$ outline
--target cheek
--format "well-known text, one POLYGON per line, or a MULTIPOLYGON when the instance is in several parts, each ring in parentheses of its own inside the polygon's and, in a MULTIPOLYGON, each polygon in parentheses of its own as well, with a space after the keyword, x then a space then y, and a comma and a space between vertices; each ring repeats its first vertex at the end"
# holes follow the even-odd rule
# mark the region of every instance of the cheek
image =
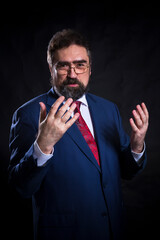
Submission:
POLYGON ((85 87, 86 85, 87 87, 89 80, 90 76, 91 75, 87 73, 87 74, 84 75, 79 78, 79 81, 83 83, 85 87))
POLYGON ((55 83, 56 85, 60 85, 65 81, 66 77, 61 75, 56 75, 55 79, 55 83))
POLYGON ((61 85, 61 83, 65 80, 66 76, 57 74, 57 71, 54 69, 53 68, 51 72, 51 76, 53 80, 54 81, 52 81, 55 86, 57 86, 61 85))

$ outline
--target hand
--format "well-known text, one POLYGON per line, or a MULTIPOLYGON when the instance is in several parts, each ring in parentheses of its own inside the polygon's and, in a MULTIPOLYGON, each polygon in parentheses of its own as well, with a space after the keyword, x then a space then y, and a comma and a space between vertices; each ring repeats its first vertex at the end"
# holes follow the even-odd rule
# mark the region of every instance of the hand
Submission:
POLYGON ((46 107, 44 103, 40 101, 41 112, 40 110, 39 126, 37 140, 37 142, 42 152, 46 154, 50 154, 53 150, 53 146, 61 139, 64 134, 73 124, 78 118, 79 117, 79 113, 77 113, 69 120, 72 114, 76 107, 75 103, 72 104, 73 100, 70 98, 66 101, 64 105, 58 110, 59 107, 63 102, 65 98, 62 96, 57 99, 57 100, 52 106, 47 116, 46 111, 46 107), (70 107, 69 111, 68 107, 70 107))
POLYGON ((133 110, 132 112, 134 119, 133 121, 133 118, 130 118, 130 124, 132 129, 131 138, 131 148, 133 152, 139 153, 143 151, 144 142, 145 136, 148 128, 149 122, 148 124, 149 118, 149 114, 145 104, 143 102, 140 107, 140 105, 138 105, 136 106, 136 110, 133 110))

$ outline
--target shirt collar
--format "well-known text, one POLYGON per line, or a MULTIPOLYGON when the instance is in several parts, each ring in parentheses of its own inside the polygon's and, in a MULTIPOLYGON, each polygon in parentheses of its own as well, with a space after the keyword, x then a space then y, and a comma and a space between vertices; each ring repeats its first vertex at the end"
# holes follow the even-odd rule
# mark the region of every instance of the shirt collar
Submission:
POLYGON ((80 101, 82 105, 86 106, 87 108, 88 106, 88 104, 86 99, 86 95, 84 94, 82 97, 77 100, 78 101, 80 101))

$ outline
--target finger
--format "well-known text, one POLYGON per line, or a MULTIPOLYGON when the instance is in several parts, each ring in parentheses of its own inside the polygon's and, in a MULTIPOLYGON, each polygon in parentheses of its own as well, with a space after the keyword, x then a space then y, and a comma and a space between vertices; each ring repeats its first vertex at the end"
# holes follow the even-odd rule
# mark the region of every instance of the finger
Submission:
POLYGON ((64 122, 68 122, 66 121, 70 118, 74 111, 76 107, 76 105, 77 104, 73 103, 67 112, 63 115, 62 120, 64 122))
POLYGON ((137 132, 138 130, 138 129, 133 119, 134 118, 130 118, 130 121, 129 119, 131 127, 133 131, 133 132, 137 132))
POLYGON ((149 113, 146 106, 144 102, 141 104, 141 105, 145 115, 146 115, 148 121, 149 117, 149 113))
POLYGON ((137 111, 143 123, 146 123, 147 119, 147 118, 141 106, 139 105, 136 106, 137 110, 137 111))
POLYGON ((65 96, 60 96, 62 97, 59 97, 53 105, 52 105, 48 115, 48 117, 52 116, 50 117, 54 117, 59 107, 63 102, 65 98, 63 97, 65 96))
POLYGON ((142 127, 143 123, 138 112, 135 110, 132 111, 132 112, 135 122, 137 126, 138 127, 142 127))
POLYGON ((73 101, 73 99, 69 98, 65 103, 58 111, 56 114, 57 119, 58 118, 62 118, 63 116, 66 112, 70 106, 73 101))
POLYGON ((46 107, 44 103, 43 102, 39 102, 40 106, 40 112, 39 121, 40 123, 45 120, 47 114, 46 113, 46 107))
POLYGON ((66 130, 72 126, 76 121, 79 117, 79 115, 81 114, 77 113, 66 123, 65 127, 66 125, 66 130))

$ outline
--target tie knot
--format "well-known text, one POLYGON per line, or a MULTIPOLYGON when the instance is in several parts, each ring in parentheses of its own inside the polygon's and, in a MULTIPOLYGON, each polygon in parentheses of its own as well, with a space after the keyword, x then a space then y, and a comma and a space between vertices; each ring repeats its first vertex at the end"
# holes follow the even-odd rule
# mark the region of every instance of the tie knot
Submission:
POLYGON ((79 101, 75 101, 76 106, 75 113, 77 112, 80 113, 80 108, 81 102, 79 101))
POLYGON ((76 105, 76 107, 79 111, 80 109, 81 102, 79 101, 75 101, 76 105))

